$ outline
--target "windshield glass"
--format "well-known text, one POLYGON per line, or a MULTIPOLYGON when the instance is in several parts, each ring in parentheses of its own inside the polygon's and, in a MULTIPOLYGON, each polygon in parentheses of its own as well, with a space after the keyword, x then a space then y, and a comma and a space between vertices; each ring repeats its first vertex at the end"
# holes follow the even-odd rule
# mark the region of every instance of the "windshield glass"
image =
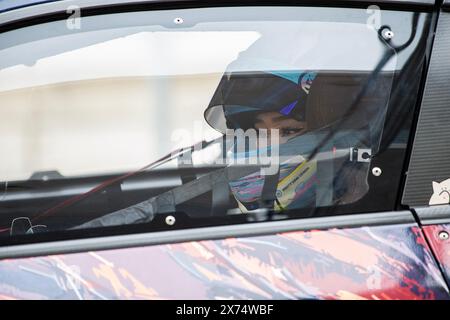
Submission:
POLYGON ((414 21, 412 13, 383 11, 384 26, 369 24, 366 9, 291 7, 238 7, 136 12, 83 17, 78 28, 68 28, 67 21, 55 21, 6 32, 0 35, 0 147, 7 152, 0 160, 1 213, 0 228, 5 235, 151 222, 159 215, 202 218, 252 213, 262 209, 279 214, 304 209, 311 215, 319 208, 343 206, 359 203, 371 192, 372 161, 379 153, 396 76, 406 66, 421 33, 414 37, 412 29, 423 29, 425 18, 414 21), (393 34, 400 45, 413 36, 412 45, 397 51, 390 41, 393 34))

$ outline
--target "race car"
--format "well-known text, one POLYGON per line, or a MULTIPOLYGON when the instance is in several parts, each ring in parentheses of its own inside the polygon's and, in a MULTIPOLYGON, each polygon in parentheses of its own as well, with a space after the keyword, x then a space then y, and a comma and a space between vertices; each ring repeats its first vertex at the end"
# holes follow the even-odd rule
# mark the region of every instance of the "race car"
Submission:
POLYGON ((0 299, 269 299, 428 299, 450 300, 450 111, 450 49, 450 2, 430 0, 251 1, 102 0, 4 1, 0 1, 0 210, 0 299))

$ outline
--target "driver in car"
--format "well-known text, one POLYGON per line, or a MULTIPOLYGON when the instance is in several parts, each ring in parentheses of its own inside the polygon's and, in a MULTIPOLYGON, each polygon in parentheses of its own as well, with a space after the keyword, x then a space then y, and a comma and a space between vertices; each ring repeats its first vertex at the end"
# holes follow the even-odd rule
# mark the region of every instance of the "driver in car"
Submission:
MULTIPOLYGON (((310 100, 309 96, 314 90, 315 80, 318 74, 314 71, 290 71, 288 72, 229 72, 223 76, 209 106, 205 112, 205 119, 211 126, 224 134, 237 129, 247 130, 254 129, 257 133, 262 129, 271 130, 276 129, 279 135, 278 155, 270 155, 279 157, 279 170, 275 178, 269 179, 259 171, 229 182, 230 189, 242 212, 246 212, 266 206, 277 211, 295 208, 313 208, 317 206, 328 206, 353 202, 359 198, 367 191, 366 174, 364 165, 347 161, 350 148, 361 144, 357 137, 347 134, 334 137, 322 147, 317 156, 310 159, 313 151, 333 126, 342 114, 333 110, 327 110, 327 106, 310 100), (262 202, 268 181, 274 185, 272 194, 262 202), (338 155, 337 149, 345 150, 343 157, 338 155)), ((246 156, 239 152, 235 157, 246 156)))
MULTIPOLYGON (((265 146, 257 145, 256 150, 238 150, 234 147, 225 151, 220 157, 225 160, 230 154, 234 159, 264 153, 277 158, 277 173, 265 174, 259 169, 239 175, 227 175, 218 188, 212 184, 214 172, 206 174, 147 200, 95 219, 78 227, 117 225, 151 221, 156 214, 179 211, 198 216, 207 215, 226 215, 229 209, 239 208, 243 213, 262 208, 278 211, 307 208, 307 215, 315 214, 315 208, 349 204, 366 195, 368 188, 367 180, 369 163, 356 161, 350 150, 366 149, 371 150, 370 121, 378 122, 376 99, 368 105, 372 109, 369 114, 365 106, 361 106, 351 114, 345 114, 353 99, 355 88, 348 90, 337 81, 325 74, 325 79, 321 79, 322 74, 314 70, 302 70, 298 68, 300 58, 291 52, 278 62, 267 58, 258 60, 254 55, 258 41, 253 46, 240 54, 228 67, 221 79, 204 113, 205 119, 209 125, 226 136, 228 132, 240 129, 244 132, 251 129, 257 133, 264 129, 278 134, 277 149, 269 143, 265 146), (335 102, 323 96, 323 92, 330 93, 330 85, 340 97, 335 102), (216 205, 216 199, 221 199, 220 205, 216 205)), ((153 163, 143 169, 154 168, 168 159, 153 163)), ((223 170, 229 173, 233 168, 229 165, 223 170)), ((123 181, 119 176, 113 183, 123 181)), ((372 94, 377 97, 377 90, 373 90, 372 94)), ((124 175, 125 179, 136 173, 124 175)))
MULTIPOLYGON (((78 228, 106 226, 151 221, 157 213, 179 211, 200 216, 202 211, 226 216, 227 210, 238 207, 243 213, 262 208, 278 212, 290 209, 308 208, 310 214, 315 214, 314 208, 347 204, 360 199, 368 190, 367 180, 368 164, 349 160, 349 148, 365 147, 367 132, 364 122, 354 124, 354 117, 350 117, 348 122, 358 130, 342 130, 342 110, 330 109, 329 105, 316 102, 313 95, 319 76, 315 71, 291 71, 287 73, 275 72, 228 72, 224 74, 204 114, 206 122, 225 136, 231 131, 240 129, 244 131, 265 129, 278 134, 277 153, 269 156, 278 158, 276 174, 264 175, 261 170, 254 170, 233 178, 227 178, 226 185, 220 185, 219 191, 224 193, 225 204, 218 213, 215 209, 214 194, 217 189, 212 185, 208 187, 204 185, 215 179, 204 179, 208 174, 147 200, 83 224, 78 228), (204 195, 210 191, 213 193, 212 198, 204 195), (327 135, 330 131, 334 132, 331 138, 327 135), (320 145, 320 150, 314 150, 320 145)), ((231 152, 231 157, 238 158, 261 153, 261 146, 257 145, 257 150, 246 149, 242 152, 232 147, 220 156, 226 158, 231 152)), ((264 148, 275 149, 269 142, 264 148)), ((226 170, 234 167, 227 165, 226 170)))

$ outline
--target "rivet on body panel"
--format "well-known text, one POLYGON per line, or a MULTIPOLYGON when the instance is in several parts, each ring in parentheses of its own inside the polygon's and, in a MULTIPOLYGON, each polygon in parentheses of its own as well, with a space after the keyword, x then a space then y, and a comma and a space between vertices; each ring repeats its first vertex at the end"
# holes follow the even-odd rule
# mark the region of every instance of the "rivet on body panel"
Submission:
POLYGON ((166 224, 170 226, 174 225, 176 221, 175 217, 170 215, 166 217, 165 220, 166 224))
POLYGON ((438 236, 440 240, 446 240, 450 237, 449 236, 448 232, 444 231, 440 231, 442 232, 439 232, 438 236))

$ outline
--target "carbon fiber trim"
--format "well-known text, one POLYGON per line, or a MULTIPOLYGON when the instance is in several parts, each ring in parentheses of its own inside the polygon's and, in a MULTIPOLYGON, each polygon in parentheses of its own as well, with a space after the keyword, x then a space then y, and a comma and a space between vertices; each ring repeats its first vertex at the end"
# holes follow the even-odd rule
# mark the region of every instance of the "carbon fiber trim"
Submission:
POLYGON ((438 206, 422 207, 414 208, 414 212, 415 211, 419 219, 421 224, 425 225, 438 224, 443 224, 450 223, 450 205, 440 205, 438 206))
POLYGON ((427 206, 433 193, 432 181, 440 182, 450 178, 450 57, 450 13, 441 13, 438 23, 433 50, 431 57, 426 84, 410 161, 402 200, 402 204, 412 206, 427 206))

